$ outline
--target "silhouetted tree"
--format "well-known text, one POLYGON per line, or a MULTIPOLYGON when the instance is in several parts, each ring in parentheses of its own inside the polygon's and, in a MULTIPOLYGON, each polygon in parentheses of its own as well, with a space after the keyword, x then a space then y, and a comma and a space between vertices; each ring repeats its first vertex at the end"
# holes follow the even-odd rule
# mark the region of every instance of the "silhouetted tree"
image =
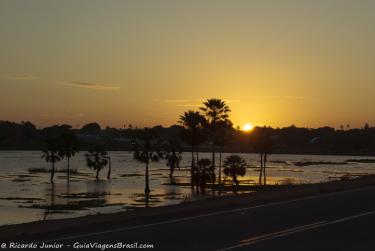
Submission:
POLYGON ((110 179, 111 177, 111 171, 112 167, 111 162, 111 157, 109 156, 107 156, 108 164, 108 168, 107 179, 110 179))
POLYGON ((160 150, 160 145, 161 143, 156 134, 154 130, 147 128, 144 129, 138 130, 136 139, 133 143, 134 151, 134 159, 142 163, 145 163, 146 167, 145 172, 145 192, 146 194, 150 193, 149 182, 149 165, 151 161, 157 162, 164 156, 160 150))
POLYGON ((101 128, 99 124, 94 122, 93 123, 89 123, 83 126, 81 129, 82 132, 96 132, 101 131, 101 128))
POLYGON ((231 176, 234 183, 235 183, 237 187, 239 184, 237 177, 239 175, 244 176, 246 172, 246 162, 244 159, 237 155, 230 155, 225 159, 224 164, 225 168, 224 169, 224 174, 227 176, 231 176))
POLYGON ((172 178, 175 169, 181 167, 179 166, 181 159, 182 161, 182 154, 180 146, 177 140, 171 140, 164 143, 163 149, 165 152, 165 158, 167 161, 167 165, 170 169, 170 172, 169 177, 172 178))
MULTIPOLYGON (((185 130, 182 133, 182 139, 191 146, 191 158, 192 156, 191 165, 191 184, 193 187, 194 183, 195 171, 195 165, 194 152, 197 145, 203 141, 202 131, 204 126, 206 122, 205 118, 198 112, 189 110, 191 111, 189 111, 184 113, 184 115, 180 116, 180 120, 179 123, 183 126, 185 130)), ((198 151, 197 150, 197 155, 198 155, 198 151)), ((198 160, 198 156, 197 157, 197 162, 198 160)))
POLYGON ((200 159, 197 164, 198 164, 198 172, 196 173, 197 179, 198 182, 197 182, 203 191, 204 191, 205 188, 208 181, 211 180, 212 180, 212 176, 211 167, 210 169, 211 162, 209 159, 205 158, 201 159, 200 159))
POLYGON ((271 129, 267 128, 255 128, 253 134, 255 134, 255 149, 260 155, 260 168, 259 183, 260 187, 262 184, 262 175, 263 177, 263 184, 266 185, 266 170, 267 158, 269 154, 270 154, 272 149, 272 145, 271 136, 270 136, 268 131, 271 129))
POLYGON ((204 114, 208 122, 207 126, 210 132, 210 138, 212 145, 212 163, 211 170, 213 178, 213 183, 215 183, 215 138, 217 134, 216 132, 217 130, 217 126, 220 121, 227 121, 229 117, 228 113, 231 111, 228 105, 223 100, 214 98, 210 98, 212 99, 209 99, 203 103, 204 107, 200 107, 200 109, 204 114))
POLYGON ((92 149, 88 151, 85 155, 86 159, 86 163, 89 168, 95 170, 96 172, 96 179, 98 182, 99 178, 99 173, 108 163, 108 153, 102 149, 98 148, 96 149, 92 149))
POLYGON ((72 132, 69 131, 65 132, 61 135, 62 143, 61 147, 59 151, 59 154, 61 158, 67 158, 67 171, 66 169, 67 175, 67 182, 69 182, 70 176, 70 159, 75 156, 76 153, 78 153, 78 144, 76 135, 72 132))
POLYGON ((46 162, 51 163, 51 168, 50 183, 54 183, 53 178, 54 180, 55 167, 55 163, 61 160, 61 158, 59 154, 60 146, 57 138, 47 138, 45 144, 46 142, 46 148, 42 150, 42 157, 46 162))
POLYGON ((229 142, 233 137, 234 131, 232 122, 229 120, 222 120, 224 121, 219 121, 217 124, 217 128, 215 132, 216 133, 215 138, 215 143, 219 148, 219 179, 218 183, 221 184, 222 164, 222 155, 223 147, 229 143, 229 142))

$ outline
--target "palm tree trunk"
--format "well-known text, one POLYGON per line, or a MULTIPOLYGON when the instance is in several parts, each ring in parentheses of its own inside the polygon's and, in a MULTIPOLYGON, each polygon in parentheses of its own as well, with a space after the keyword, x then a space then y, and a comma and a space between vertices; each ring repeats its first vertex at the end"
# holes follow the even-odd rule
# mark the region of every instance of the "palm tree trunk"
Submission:
POLYGON ((70 157, 68 157, 67 160, 67 181, 69 184, 70 178, 70 157))
POLYGON ((67 195, 70 195, 70 183, 67 183, 66 192, 67 195))
POLYGON ((108 157, 109 163, 109 167, 107 175, 107 179, 110 179, 111 173, 111 159, 112 158, 108 157))
POLYGON ((149 206, 149 192, 146 192, 145 195, 145 208, 148 208, 149 206))
POLYGON ((195 166, 194 153, 194 146, 192 143, 191 148, 191 156, 192 154, 191 158, 192 156, 191 165, 191 185, 193 188, 195 180, 194 179, 194 174, 195 174, 194 170, 195 166))
POLYGON ((262 186, 262 178, 263 164, 263 155, 261 152, 260 157, 260 172, 259 181, 259 185, 262 186))
POLYGON ((195 179, 195 183, 196 191, 199 192, 200 176, 200 172, 198 163, 199 161, 199 155, 198 151, 199 151, 197 147, 196 148, 196 161, 197 159, 196 168, 195 179))
POLYGON ((55 173, 54 164, 56 163, 52 162, 51 174, 50 179, 50 183, 53 184, 54 183, 53 178, 54 180, 54 171, 55 173))
POLYGON ((149 182, 149 166, 148 166, 149 164, 147 160, 146 164, 145 179, 145 192, 146 194, 150 193, 149 182))
POLYGON ((239 183, 237 179, 237 176, 234 169, 232 172, 232 177, 233 181, 237 187, 238 185, 239 187, 239 183))
POLYGON ((222 170, 221 172, 222 166, 222 147, 220 147, 219 158, 219 185, 221 185, 221 174, 222 170))
POLYGON ((96 181, 99 181, 99 173, 100 169, 97 169, 96 172, 96 181))
POLYGON ((266 167, 267 157, 267 153, 264 154, 263 165, 264 179, 264 185, 266 185, 266 167))
POLYGON ((211 169, 212 175, 212 183, 215 184, 215 179, 216 181, 215 174, 215 147, 213 143, 212 148, 212 168, 211 166, 212 171, 211 169))

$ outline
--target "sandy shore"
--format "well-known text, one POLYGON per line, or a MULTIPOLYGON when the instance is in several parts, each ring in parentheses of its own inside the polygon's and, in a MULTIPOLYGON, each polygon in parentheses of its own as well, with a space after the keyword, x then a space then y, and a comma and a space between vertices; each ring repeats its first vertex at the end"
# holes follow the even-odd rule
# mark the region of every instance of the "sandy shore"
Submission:
POLYGON ((94 215, 68 219, 50 220, 20 224, 0 226, 0 240, 29 240, 33 241, 36 240, 54 238, 59 236, 78 234, 141 224, 146 224, 166 220, 170 220, 222 210, 241 207, 252 206, 269 202, 277 201, 327 193, 375 185, 375 176, 371 175, 349 180, 334 181, 325 183, 281 186, 268 186, 257 192, 244 195, 229 195, 221 197, 213 198, 202 201, 196 201, 175 205, 141 209, 130 212, 124 212, 109 214, 94 215))

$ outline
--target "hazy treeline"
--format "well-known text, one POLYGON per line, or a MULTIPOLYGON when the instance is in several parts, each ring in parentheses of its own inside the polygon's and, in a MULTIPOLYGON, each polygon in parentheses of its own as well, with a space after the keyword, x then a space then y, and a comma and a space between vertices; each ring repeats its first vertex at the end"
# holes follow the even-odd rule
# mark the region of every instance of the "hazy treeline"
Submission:
MULTIPOLYGON (((325 127, 313 129, 309 128, 300 128, 293 126, 282 128, 260 127, 256 127, 250 132, 246 132, 239 130, 234 130, 234 136, 230 142, 222 149, 227 152, 256 152, 255 143, 259 137, 266 135, 272 140, 272 153, 279 153, 304 154, 336 154, 359 155, 375 155, 375 127, 371 127, 366 124, 362 129, 336 129, 329 127, 325 127)), ((80 142, 79 147, 82 150, 87 150, 99 144, 110 150, 132 150, 132 141, 136 136, 138 129, 134 128, 130 125, 125 128, 120 129, 107 127, 102 129, 97 123, 90 123, 79 129, 74 129, 69 125, 56 125, 40 129, 36 128, 31 122, 25 122, 17 123, 6 121, 0 121, 0 150, 39 150, 43 147, 45 138, 50 135, 59 134, 64 131, 69 131, 75 133, 80 142)), ((183 142, 181 132, 184 128, 178 124, 167 128, 160 126, 153 127, 153 130, 163 139, 167 139, 179 140, 184 150, 189 151, 190 147, 183 142)), ((210 147, 208 143, 201 146, 200 150, 205 151, 209 151, 210 147)))

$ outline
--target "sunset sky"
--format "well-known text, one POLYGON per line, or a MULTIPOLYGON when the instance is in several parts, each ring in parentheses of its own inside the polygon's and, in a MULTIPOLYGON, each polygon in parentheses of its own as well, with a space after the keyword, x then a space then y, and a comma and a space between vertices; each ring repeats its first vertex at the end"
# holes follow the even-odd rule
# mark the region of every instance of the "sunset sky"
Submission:
POLYGON ((184 111, 197 108, 206 98, 217 97, 226 100, 232 109, 231 118, 235 125, 242 126, 246 123, 279 127, 293 124, 306 127, 330 126, 337 127, 341 124, 359 127, 366 123, 375 124, 375 1, 323 0, 293 0, 225 1, 215 0, 180 1, 176 0, 164 1, 104 1, 86 0, 38 1, 0 0, 0 120, 22 121, 28 119, 40 127, 57 123, 68 123, 76 127, 88 122, 97 121, 103 126, 121 127, 130 123, 138 126, 173 125, 184 111))

